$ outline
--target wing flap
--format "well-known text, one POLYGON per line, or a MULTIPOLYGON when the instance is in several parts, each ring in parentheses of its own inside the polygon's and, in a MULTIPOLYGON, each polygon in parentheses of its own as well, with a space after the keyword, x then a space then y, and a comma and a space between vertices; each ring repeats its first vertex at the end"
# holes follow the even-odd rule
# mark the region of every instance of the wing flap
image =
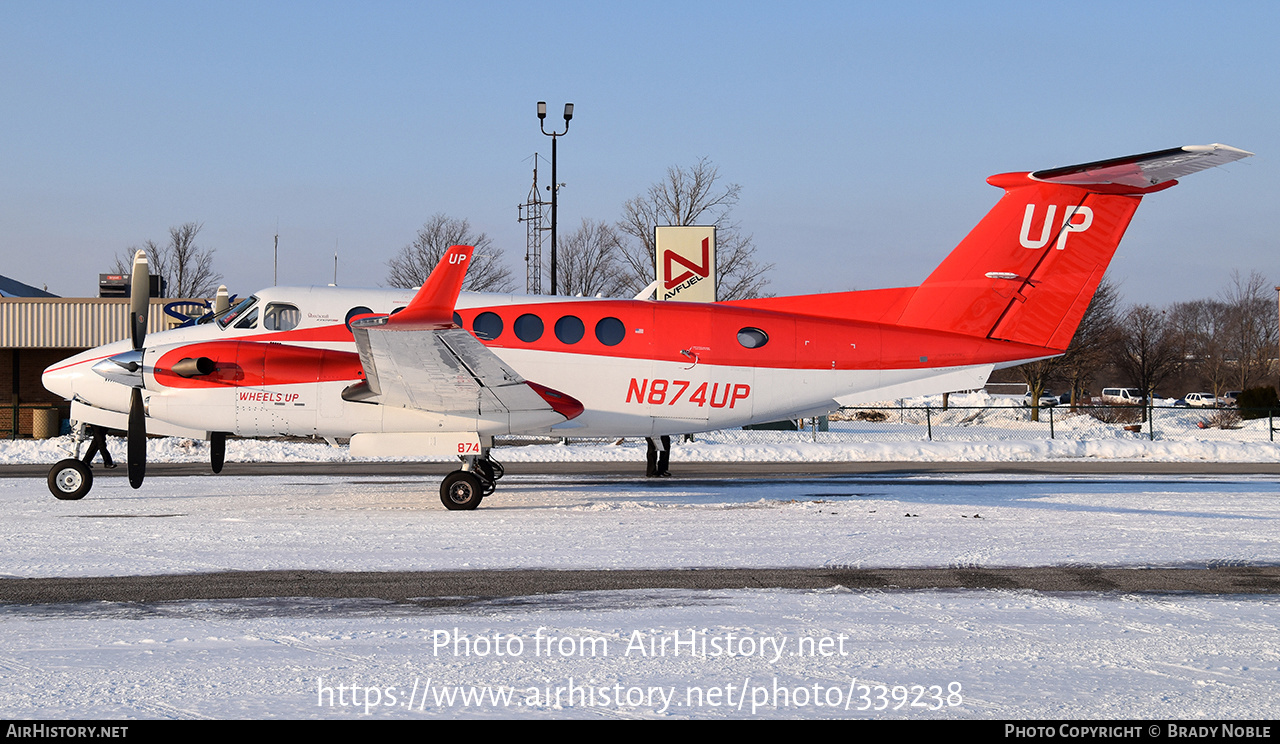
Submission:
POLYGON ((411 332, 396 331, 380 327, 362 328, 353 323, 353 330, 366 375, 367 393, 351 399, 453 415, 489 416, 520 412, 561 411, 558 407, 465 330, 459 328, 411 332))

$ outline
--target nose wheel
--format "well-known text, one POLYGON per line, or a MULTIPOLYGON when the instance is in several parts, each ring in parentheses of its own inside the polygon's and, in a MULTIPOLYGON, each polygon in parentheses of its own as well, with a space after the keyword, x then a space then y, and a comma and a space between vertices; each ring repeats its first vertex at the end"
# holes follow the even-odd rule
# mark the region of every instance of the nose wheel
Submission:
POLYGON ((58 500, 78 500, 83 498, 91 489, 93 481, 92 471, 85 463, 77 459, 68 458, 60 461, 53 466, 48 474, 47 483, 50 491, 58 500))

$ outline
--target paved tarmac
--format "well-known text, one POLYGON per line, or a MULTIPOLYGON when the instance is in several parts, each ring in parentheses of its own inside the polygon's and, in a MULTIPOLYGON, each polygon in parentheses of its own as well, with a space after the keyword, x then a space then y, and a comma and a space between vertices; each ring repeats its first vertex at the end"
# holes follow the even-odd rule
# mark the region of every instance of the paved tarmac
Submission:
MULTIPOLYGON (((1280 463, 1190 462, 1164 462, 1101 460, 1081 458, 1049 461, 1007 462, 762 462, 672 463, 673 477, 682 478, 788 477, 797 475, 975 473, 999 474, 1114 475, 1280 475, 1280 463)), ((243 463, 227 462, 221 475, 307 475, 332 476, 410 475, 442 476, 458 468, 458 464, 450 462, 341 462, 243 463)), ((631 462, 552 462, 504 463, 507 475, 546 475, 550 474, 640 476, 644 470, 644 461, 631 462)), ((212 475, 209 465, 201 463, 147 463, 147 475, 164 477, 212 475)), ((0 465, 0 477, 46 477, 52 463, 44 464, 0 465)), ((111 470, 102 468, 99 462, 94 468, 94 478, 125 477, 126 469, 123 465, 111 470)))
MULTIPOLYGON (((0 579, 0 602, 32 605, 98 601, 151 603, 166 601, 284 597, 375 599, 426 606, 460 606, 489 600, 576 591, 655 589, 817 589, 841 586, 854 590, 1013 589, 1060 592, 1139 592, 1213 594, 1280 594, 1280 566, 1169 569, 1034 567, 1013 568, 807 569, 535 570, 334 573, 302 570, 115 577, 0 579)), ((1280 463, 1166 462, 1132 462, 1097 460, 1065 460, 1044 462, 673 463, 674 480, 767 479, 847 475, 1012 474, 1056 476, 1075 475, 1280 475, 1280 463)), ((439 477, 456 468, 455 463, 227 463, 222 475, 406 476, 439 477)), ((539 463, 507 463, 506 472, 513 475, 589 475, 641 480, 642 463, 539 463)), ((148 477, 210 475, 207 464, 149 463, 148 477)), ((45 477, 48 465, 0 466, 0 477, 45 477)), ((96 466, 95 477, 124 477, 125 467, 108 470, 96 466)))
POLYGON ((1083 592, 1227 594, 1280 594, 1280 566, 1171 569, 1147 569, 1046 567, 979 569, 968 568, 838 569, 510 570, 390 572, 253 571, 151 576, 0 579, 0 603, 45 605, 97 601, 150 603, 172 601, 296 597, 327 599, 376 599, 427 606, 461 606, 496 599, 578 591, 657 589, 713 590, 736 589, 825 589, 840 586, 853 590, 998 589, 1055 592, 1083 592))

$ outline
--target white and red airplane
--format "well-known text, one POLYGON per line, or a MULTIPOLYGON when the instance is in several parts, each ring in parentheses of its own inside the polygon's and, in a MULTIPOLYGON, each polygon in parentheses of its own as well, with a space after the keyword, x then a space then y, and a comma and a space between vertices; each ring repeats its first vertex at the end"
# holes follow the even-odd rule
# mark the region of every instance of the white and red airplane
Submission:
POLYGON ((81 353, 45 370, 44 386, 72 401, 76 458, 61 460, 49 472, 49 489, 60 499, 80 499, 92 485, 92 470, 78 458, 87 426, 128 430, 129 481, 137 489, 144 479, 146 434, 168 434, 210 439, 214 472, 221 470, 226 435, 350 437, 354 456, 459 456, 463 466, 443 479, 440 498, 448 509, 474 509, 493 489, 503 470, 489 455, 496 435, 525 434, 589 437, 650 437, 713 430, 824 413, 844 405, 982 387, 992 370, 1064 353, 1142 197, 1175 185, 1177 178, 1252 154, 1214 143, 1048 170, 1000 174, 987 180, 1006 192, 992 210, 918 287, 709 303, 459 293, 473 248, 453 246, 418 291, 277 287, 261 291, 199 325, 145 335, 147 258, 140 251, 135 263, 131 338, 81 353))

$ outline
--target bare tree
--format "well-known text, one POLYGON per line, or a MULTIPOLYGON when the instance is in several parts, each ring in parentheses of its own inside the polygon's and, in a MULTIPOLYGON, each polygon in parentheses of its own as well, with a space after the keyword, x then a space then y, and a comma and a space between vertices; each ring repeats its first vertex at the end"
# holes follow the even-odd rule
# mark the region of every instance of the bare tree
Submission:
POLYGON ((1170 320, 1179 335, 1184 354, 1184 362, 1191 374, 1217 397, 1225 390, 1230 375, 1234 368, 1228 359, 1227 346, 1231 313, 1226 303, 1213 300, 1198 300, 1174 304, 1170 311, 1170 320))
POLYGON ((1117 313, 1120 295, 1117 287, 1108 277, 1104 277, 1094 294, 1064 356, 1059 359, 1060 371, 1070 387, 1072 408, 1078 406, 1084 394, 1097 372, 1112 355, 1114 347, 1118 340, 1117 313))
POLYGON ((402 248, 398 254, 387 262, 389 268, 386 281, 392 286, 409 288, 422 285, 436 267, 444 253, 453 245, 469 245, 476 248, 463 288, 470 291, 505 292, 515 288, 511 270, 503 263, 500 251, 494 249, 491 239, 484 233, 474 233, 467 219, 452 218, 442 213, 437 213, 428 220, 418 232, 414 242, 402 248))
POLYGON ((1234 358, 1233 382, 1242 391, 1273 375, 1273 360, 1277 345, 1277 319, 1273 296, 1268 289, 1269 284, 1263 275, 1255 270, 1245 277, 1238 271, 1233 271, 1231 283, 1220 295, 1228 310, 1226 350, 1229 357, 1234 358))
POLYGON ((622 259, 626 272, 626 291, 638 292, 652 282, 655 272, 654 227, 662 225, 686 226, 712 223, 716 228, 716 275, 718 299, 725 300, 760 296, 768 282, 766 275, 774 265, 755 260, 756 249, 751 236, 742 234, 739 224, 731 219, 732 210, 738 201, 741 188, 738 184, 719 185, 720 177, 717 167, 705 157, 689 168, 674 166, 668 168, 664 179, 652 185, 646 193, 625 202, 623 218, 617 223, 618 230, 635 239, 622 244, 622 259))
MULTIPOLYGON (((168 245, 161 246, 150 240, 144 242, 142 248, 147 254, 151 273, 163 277, 166 287, 165 292, 169 297, 186 298, 201 298, 213 296, 222 275, 213 271, 213 256, 215 249, 196 246, 195 240, 202 227, 203 223, 189 222, 169 228, 170 238, 168 245)), ((130 246, 122 256, 117 256, 113 269, 117 273, 126 274, 130 272, 137 247, 130 246)))
POLYGON ((1133 385, 1141 389, 1148 398, 1154 397, 1155 388, 1176 372, 1183 356, 1182 347, 1165 311, 1158 310, 1148 305, 1138 305, 1130 309, 1123 318, 1116 362, 1121 371, 1125 373, 1133 385))
POLYGON ((1039 400, 1051 379, 1064 379, 1070 386, 1073 409, 1098 368, 1107 358, 1116 340, 1116 308, 1118 292, 1114 284, 1104 277, 1089 304, 1065 353, 1061 356, 1020 365, 1014 369, 1029 389, 1033 421, 1039 421, 1039 400))
POLYGON ((563 239, 558 245, 557 278, 557 291, 563 294, 590 296, 600 295, 612 297, 627 293, 627 284, 623 266, 620 261, 622 239, 615 228, 607 223, 584 219, 578 230, 563 239))
POLYGON ((1039 421, 1040 407, 1040 399, 1046 389, 1049 378, 1057 372, 1059 364, 1060 356, 1019 365, 1016 369, 1020 377, 1028 386, 1029 398, 1028 403, 1031 408, 1031 421, 1039 421))

